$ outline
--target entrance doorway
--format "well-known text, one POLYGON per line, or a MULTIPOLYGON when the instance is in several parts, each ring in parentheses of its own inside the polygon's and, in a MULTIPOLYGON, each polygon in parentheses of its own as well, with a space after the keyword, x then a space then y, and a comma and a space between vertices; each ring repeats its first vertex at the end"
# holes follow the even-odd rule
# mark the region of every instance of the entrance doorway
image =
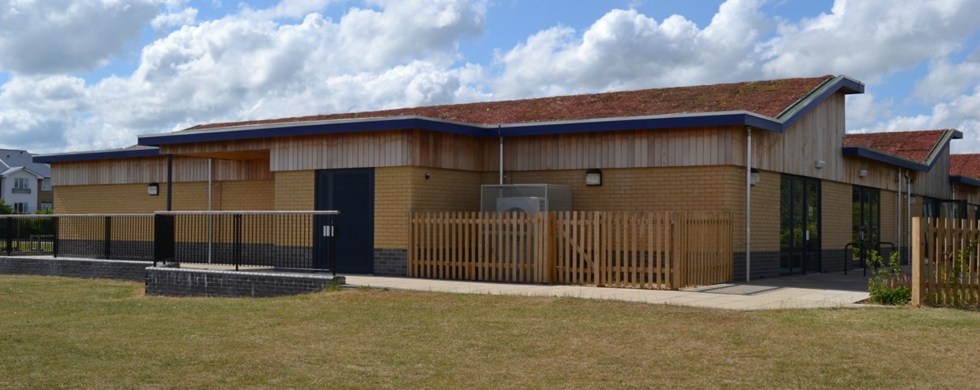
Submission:
POLYGON ((780 274, 798 274, 819 272, 821 268, 820 251, 820 180, 797 176, 783 175, 781 181, 780 224, 780 274))
MULTIPOLYGON (((315 210, 338 210, 340 215, 334 216, 336 255, 336 272, 363 274, 373 274, 374 228, 374 168, 359 169, 323 170, 317 171, 315 183, 315 210)), ((316 235, 314 251, 316 268, 329 268, 327 262, 330 251, 329 242, 320 235, 316 235)), ((317 221, 317 226, 323 226, 325 221, 317 221)))

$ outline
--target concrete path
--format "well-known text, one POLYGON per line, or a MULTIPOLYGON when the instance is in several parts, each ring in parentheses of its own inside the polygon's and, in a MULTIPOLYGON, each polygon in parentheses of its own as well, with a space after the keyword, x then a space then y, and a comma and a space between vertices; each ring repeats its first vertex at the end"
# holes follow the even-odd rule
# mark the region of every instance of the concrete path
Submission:
POLYGON ((868 298, 865 280, 858 271, 847 276, 840 274, 821 274, 767 279, 760 282, 717 285, 677 291, 670 291, 590 287, 453 281, 356 275, 346 275, 346 285, 407 290, 455 293, 557 297, 613 300, 732 310, 761 310, 846 307, 856 308, 864 306, 855 303, 868 298))

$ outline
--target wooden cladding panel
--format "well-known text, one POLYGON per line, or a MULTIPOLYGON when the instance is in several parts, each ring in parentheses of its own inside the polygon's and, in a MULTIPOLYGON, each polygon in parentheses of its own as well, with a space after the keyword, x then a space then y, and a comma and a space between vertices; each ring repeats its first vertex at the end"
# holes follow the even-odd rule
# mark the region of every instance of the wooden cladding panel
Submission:
MULTIPOLYGON (((52 164, 52 182, 54 186, 154 183, 164 183, 167 179, 167 158, 163 156, 154 157, 75 162, 68 162, 52 164)), ((212 180, 219 181, 248 180, 271 180, 272 176, 266 160, 246 160, 242 161, 220 160, 213 160, 212 180)), ((208 181, 208 160, 204 158, 182 157, 178 156, 174 158, 173 178, 175 182, 208 181)))
POLYGON ((320 136, 292 137, 274 141, 270 155, 270 170, 277 171, 374 167, 415 166, 471 170, 485 170, 480 144, 486 140, 460 135, 409 130, 379 132, 339 134, 324 137, 320 136))
MULTIPOLYGON (((841 154, 841 144, 844 133, 844 95, 838 94, 829 98, 798 121, 784 133, 775 133, 763 131, 753 131, 753 166, 760 169, 845 182, 844 158, 841 154), (825 166, 819 170, 816 166, 817 160, 824 161, 825 166)), ((745 130, 740 133, 737 151, 741 156, 745 155, 745 130)), ((737 165, 744 165, 744 157, 739 157, 737 165)))
MULTIPOLYGON (((942 199, 950 199, 953 197, 952 186, 949 180, 950 163, 949 150, 948 144, 940 155, 931 170, 927 172, 917 172, 913 178, 912 191, 914 194, 927 196, 942 199)), ((960 195, 959 199, 965 198, 960 195)))
MULTIPOLYGON (((653 130, 551 135, 507 138, 504 142, 505 170, 512 171, 557 170, 574 169, 725 165, 734 164, 732 127, 718 128, 699 128, 668 130, 653 130)), ((491 170, 498 165, 498 142, 489 142, 483 144, 483 152, 488 163, 484 169, 491 170)))

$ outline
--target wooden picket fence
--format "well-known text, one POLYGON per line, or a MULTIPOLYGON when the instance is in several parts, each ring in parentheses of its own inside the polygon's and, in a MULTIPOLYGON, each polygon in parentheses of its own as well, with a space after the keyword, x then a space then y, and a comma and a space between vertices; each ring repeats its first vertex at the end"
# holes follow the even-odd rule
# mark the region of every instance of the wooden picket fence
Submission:
POLYGON ((912 227, 912 304, 918 305, 973 307, 980 306, 980 228, 980 221, 972 220, 939 219, 914 217, 912 227))
POLYGON ((727 213, 584 212, 579 211, 525 214, 461 212, 414 213, 412 217, 408 267, 409 276, 422 278, 603 286, 657 289, 676 289, 689 286, 721 283, 731 281, 733 244, 731 216, 727 213))

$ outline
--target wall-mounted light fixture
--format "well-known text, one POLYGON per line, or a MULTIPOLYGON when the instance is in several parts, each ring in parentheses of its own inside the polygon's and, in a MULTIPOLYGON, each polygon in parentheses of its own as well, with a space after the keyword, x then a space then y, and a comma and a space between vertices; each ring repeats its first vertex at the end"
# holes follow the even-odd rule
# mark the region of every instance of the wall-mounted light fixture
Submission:
POLYGON ((823 160, 817 160, 815 163, 815 168, 818 169, 822 169, 826 166, 826 162, 823 160))
POLYGON ((585 177, 585 182, 586 186, 602 186, 602 171, 599 169, 587 169, 585 177))
POLYGON ((429 180, 431 178, 431 174, 429 172, 425 172, 424 174, 424 178, 425 180, 429 180))
POLYGON ((157 183, 149 183, 147 189, 147 193, 151 196, 157 196, 159 193, 159 184, 157 183))
POLYGON ((753 186, 757 185, 760 181, 760 173, 758 169, 752 168, 750 172, 750 185, 753 186))
POLYGON ((862 177, 866 177, 868 175, 868 171, 866 169, 862 169, 858 171, 858 176, 864 178, 862 177))

